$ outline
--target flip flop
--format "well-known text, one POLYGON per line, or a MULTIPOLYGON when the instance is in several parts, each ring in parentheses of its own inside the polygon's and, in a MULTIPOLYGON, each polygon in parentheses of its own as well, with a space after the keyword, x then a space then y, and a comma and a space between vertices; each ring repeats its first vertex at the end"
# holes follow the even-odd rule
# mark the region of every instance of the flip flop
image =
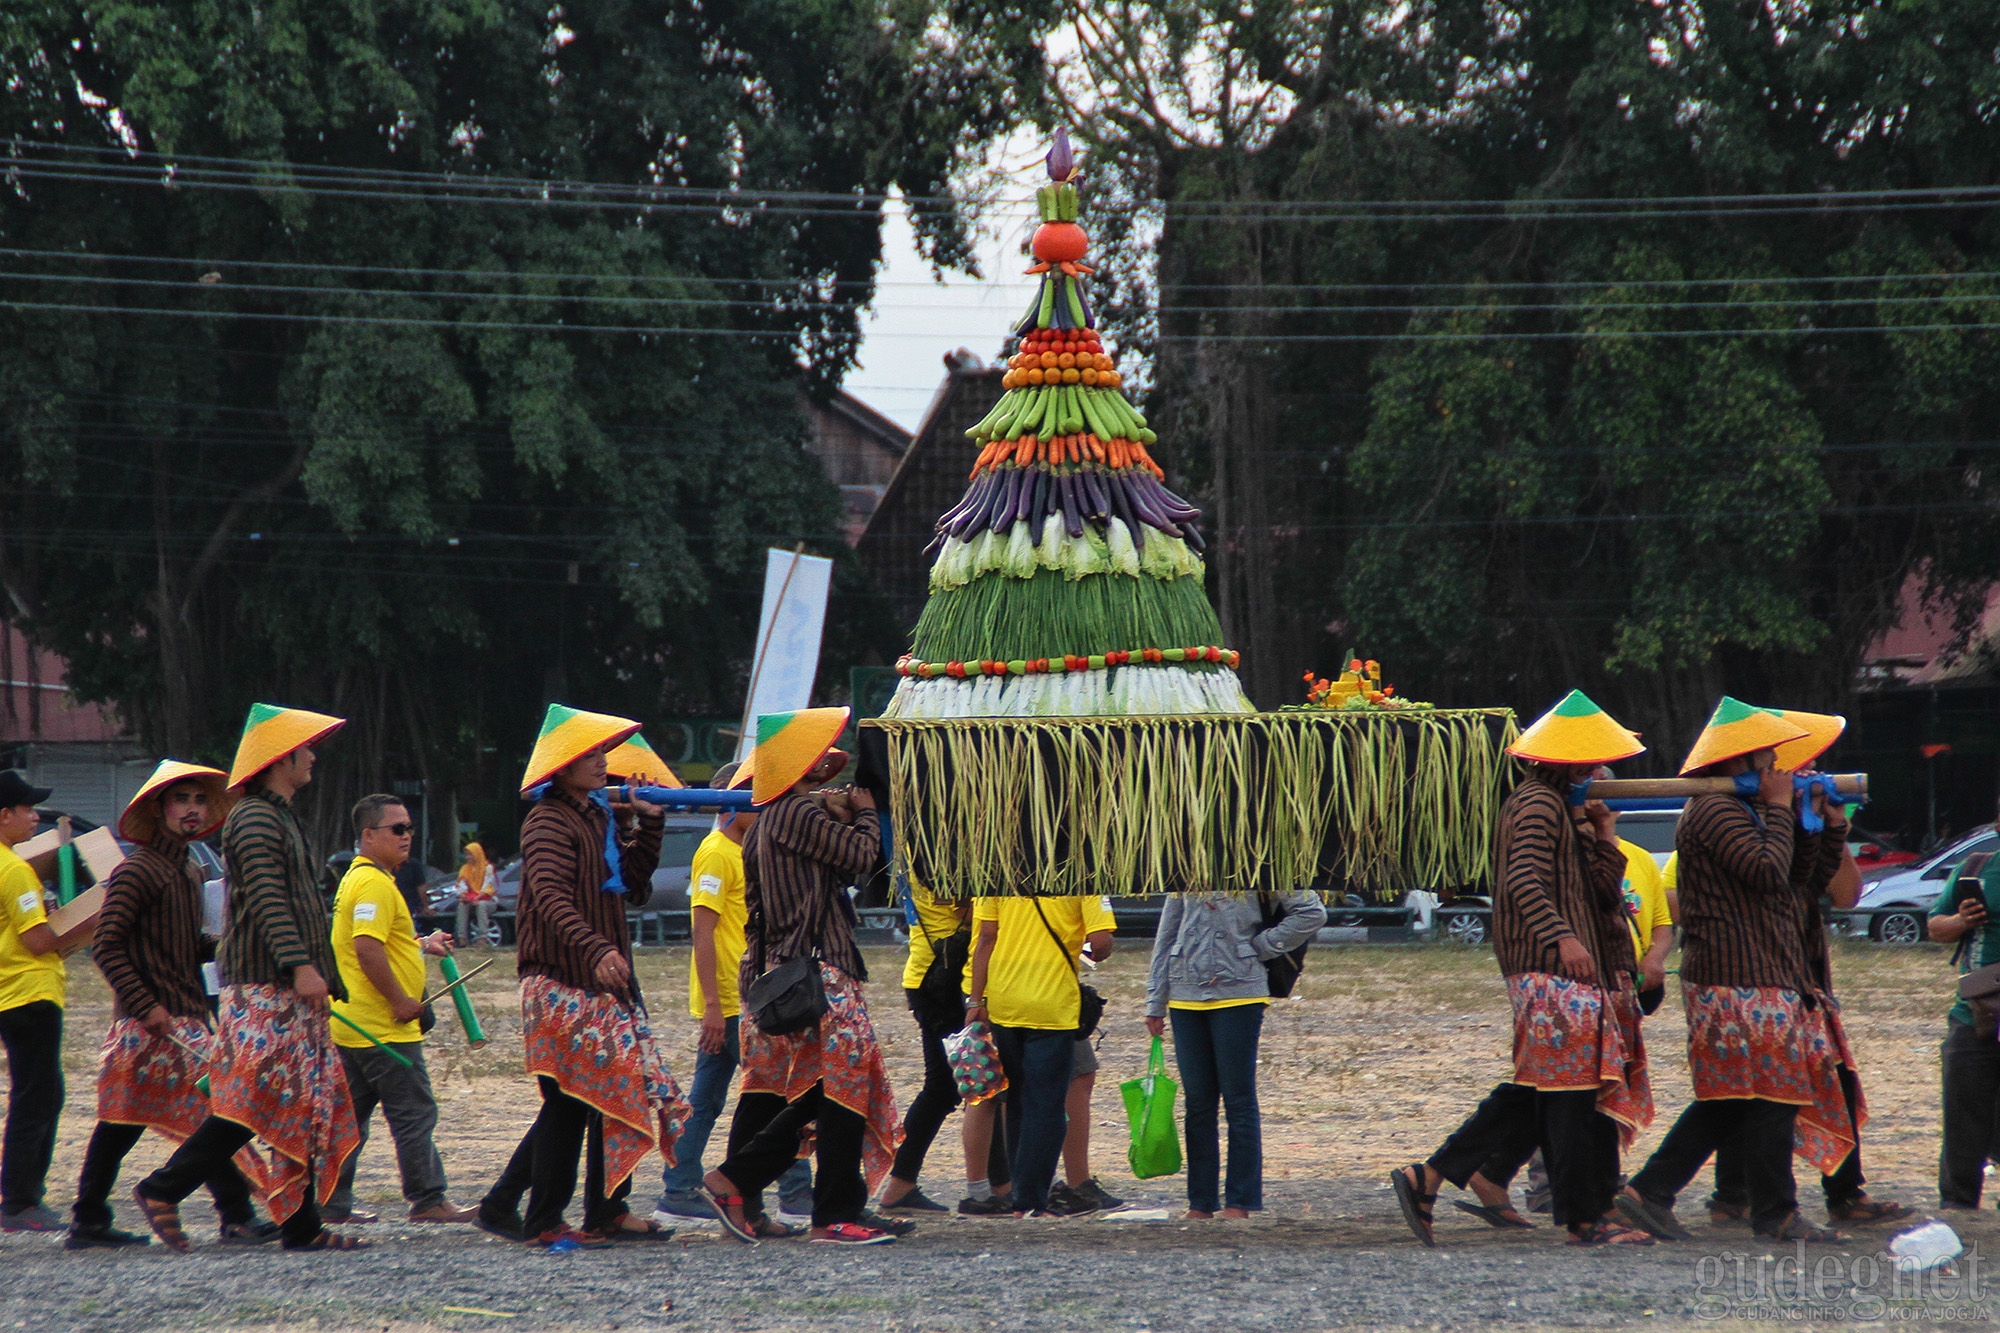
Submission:
POLYGON ((1643 1230, 1625 1225, 1619 1222, 1606 1219, 1601 1219, 1572 1234, 1565 1244, 1580 1247, 1606 1245, 1645 1246, 1655 1244, 1655 1238, 1643 1230))
POLYGON ((1412 1181, 1412 1175, 1418 1182, 1424 1179, 1424 1168, 1422 1163, 1392 1171, 1391 1183, 1403 1215, 1413 1234, 1427 1247, 1436 1248, 1433 1231, 1435 1194, 1425 1194, 1412 1181))
POLYGON ((1621 1191, 1614 1198, 1614 1206, 1626 1222, 1657 1239, 1672 1241, 1691 1241, 1695 1238, 1679 1221, 1671 1208, 1621 1191))
POLYGON ((1535 1224, 1524 1219, 1510 1207, 1500 1207, 1471 1203, 1454 1199, 1453 1206, 1464 1212, 1477 1217, 1491 1226, 1500 1229, 1535 1229, 1535 1224))
POLYGON ((670 1240, 675 1233, 673 1228, 665 1227, 650 1219, 641 1219, 645 1225, 636 1228, 623 1225, 623 1219, 637 1216, 628 1212, 602 1229, 593 1229, 589 1233, 614 1242, 627 1243, 660 1242, 670 1240))
POLYGON ((751 1221, 751 1228, 755 1236, 759 1239, 783 1240, 794 1239, 806 1234, 807 1229, 777 1220, 766 1215, 751 1221))
POLYGON ((311 1241, 302 1245, 282 1247, 287 1253, 306 1252, 358 1251, 372 1248, 371 1241, 341 1234, 323 1227, 311 1241))

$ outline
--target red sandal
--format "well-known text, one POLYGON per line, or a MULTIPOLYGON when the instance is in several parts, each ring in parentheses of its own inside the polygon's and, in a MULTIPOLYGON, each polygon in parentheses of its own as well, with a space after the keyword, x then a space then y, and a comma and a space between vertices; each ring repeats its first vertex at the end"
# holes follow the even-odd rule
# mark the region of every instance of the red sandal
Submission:
POLYGON ((700 1192, 714 1207, 721 1226, 737 1239, 748 1245, 755 1246, 758 1240, 741 1212, 746 1202, 742 1195, 717 1193, 705 1184, 698 1187, 700 1192))

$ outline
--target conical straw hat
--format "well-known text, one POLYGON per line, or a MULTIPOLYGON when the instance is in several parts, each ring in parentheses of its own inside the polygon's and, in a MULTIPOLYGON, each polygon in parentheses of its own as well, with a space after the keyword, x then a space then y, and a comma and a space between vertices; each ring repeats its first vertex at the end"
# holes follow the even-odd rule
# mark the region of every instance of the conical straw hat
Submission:
POLYGON ((639 731, 641 723, 617 716, 583 711, 552 703, 549 707, 521 783, 522 793, 551 778, 555 772, 599 747, 614 747, 639 731))
POLYGON ((1606 764, 1642 753, 1645 748, 1636 734, 1619 724, 1579 690, 1573 690, 1522 733, 1506 752, 1518 758, 1557 765, 1606 764))
POLYGON ((204 837, 221 826, 237 798, 228 789, 228 776, 218 769, 169 759, 160 763, 125 808, 118 822, 118 835, 130 842, 147 843, 159 828, 160 812, 152 798, 167 788, 184 781, 197 780, 208 791, 210 824, 191 836, 204 837))
POLYGON ((1806 729, 1773 711, 1752 706, 1724 695, 1679 772, 1684 775, 1707 766, 1767 748, 1774 749, 1787 742, 1806 738, 1809 734, 1806 729))
POLYGON ((236 790, 274 763, 301 747, 315 744, 345 725, 345 719, 300 709, 256 702, 250 709, 228 778, 229 789, 236 790))
POLYGON ((607 771, 612 776, 635 784, 671 788, 684 788, 684 784, 641 735, 635 734, 607 754, 607 771))
POLYGON ((1788 741, 1775 747, 1775 767, 1780 770, 1792 772, 1805 768, 1822 755, 1845 732, 1845 717, 1788 709, 1771 709, 1774 713, 1785 721, 1804 729, 1807 734, 1798 740, 1788 741))
POLYGON ((831 748, 846 727, 851 711, 843 706, 760 716, 754 755, 753 802, 759 806, 776 799, 802 779, 831 748))

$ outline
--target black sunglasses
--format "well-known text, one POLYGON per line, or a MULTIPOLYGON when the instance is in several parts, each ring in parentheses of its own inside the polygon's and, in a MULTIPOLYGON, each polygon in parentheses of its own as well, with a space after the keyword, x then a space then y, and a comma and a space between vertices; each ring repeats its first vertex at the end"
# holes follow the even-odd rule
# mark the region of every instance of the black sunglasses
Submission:
POLYGON ((402 822, 390 825, 370 826, 374 829, 387 831, 398 837, 407 836, 412 832, 415 826, 412 822, 402 822))

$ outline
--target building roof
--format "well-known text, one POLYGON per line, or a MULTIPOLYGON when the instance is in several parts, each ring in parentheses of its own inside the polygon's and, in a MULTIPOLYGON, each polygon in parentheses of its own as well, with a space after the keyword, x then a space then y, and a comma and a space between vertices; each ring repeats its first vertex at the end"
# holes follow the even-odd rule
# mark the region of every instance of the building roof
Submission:
POLYGON ((32 646, 15 627, 0 624, 0 681, 4 681, 4 698, 0 698, 0 745, 11 746, 32 743, 101 743, 127 740, 130 733, 113 708, 105 705, 79 702, 68 692, 67 662, 53 653, 32 646))
POLYGON ((1906 580, 1898 596, 1898 621, 1869 644, 1862 657, 1860 688, 1879 689, 1988 685, 2000 678, 2000 583, 1989 589, 1977 621, 1963 645, 1956 643, 1958 636, 1950 614, 1935 612, 1923 604, 1923 578, 1913 574, 1906 580))
POLYGON ((914 438, 897 467, 856 546, 857 555, 902 625, 913 626, 928 597, 931 556, 925 552, 935 535, 936 520, 963 497, 975 453, 964 432, 983 418, 1001 397, 1003 368, 986 366, 977 356, 962 350, 945 357, 947 371, 914 438))

